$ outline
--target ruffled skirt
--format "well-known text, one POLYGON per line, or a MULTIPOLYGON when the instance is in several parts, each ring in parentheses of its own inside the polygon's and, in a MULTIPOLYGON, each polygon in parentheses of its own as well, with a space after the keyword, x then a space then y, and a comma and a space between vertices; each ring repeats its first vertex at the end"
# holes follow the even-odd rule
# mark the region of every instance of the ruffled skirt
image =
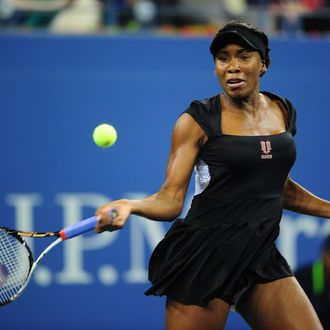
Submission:
POLYGON ((149 265, 149 279, 153 285, 144 294, 149 295, 165 295, 182 303, 206 306, 210 300, 217 297, 222 299, 233 305, 250 289, 257 283, 263 283, 293 275, 289 266, 284 258, 275 246, 275 241, 279 233, 279 224, 282 212, 282 201, 277 198, 272 199, 242 200, 209 201, 208 203, 195 201, 186 218, 176 220, 164 238, 156 247, 151 257, 149 265))

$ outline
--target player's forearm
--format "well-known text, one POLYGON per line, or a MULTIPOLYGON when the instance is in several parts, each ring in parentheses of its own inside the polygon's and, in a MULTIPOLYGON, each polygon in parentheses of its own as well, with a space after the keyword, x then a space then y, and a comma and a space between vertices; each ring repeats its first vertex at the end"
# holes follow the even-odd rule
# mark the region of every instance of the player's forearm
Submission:
POLYGON ((291 179, 288 179, 284 191, 284 208, 293 211, 304 214, 326 218, 330 218, 330 202, 317 196, 316 196, 307 190, 291 179))
POLYGON ((183 205, 183 198, 180 196, 172 196, 161 192, 154 194, 145 199, 141 200, 131 200, 127 201, 131 208, 131 213, 134 214, 140 215, 149 219, 154 220, 163 221, 167 221, 174 220, 181 212, 183 205))

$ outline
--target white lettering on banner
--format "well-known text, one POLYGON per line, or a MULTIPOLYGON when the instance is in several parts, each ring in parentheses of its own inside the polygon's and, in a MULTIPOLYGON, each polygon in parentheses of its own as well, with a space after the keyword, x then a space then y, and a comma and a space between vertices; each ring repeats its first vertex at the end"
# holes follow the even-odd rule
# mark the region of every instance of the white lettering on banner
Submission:
MULTIPOLYGON (((8 194, 5 199, 8 205, 14 207, 15 212, 14 216, 15 218, 15 228, 19 228, 20 230, 27 231, 34 231, 34 213, 33 211, 36 206, 41 206, 42 202, 42 195, 35 193, 27 193, 25 194, 8 194)), ((32 251, 34 250, 34 240, 30 238, 25 238, 28 244, 32 251)))
MULTIPOLYGON (((114 232, 107 235, 94 235, 88 236, 84 235, 76 237, 75 239, 69 240, 63 244, 64 254, 64 267, 62 271, 56 274, 56 279, 59 284, 89 284, 94 281, 93 276, 91 273, 84 270, 84 252, 88 250, 98 250, 113 243, 119 232, 114 232)), ((82 219, 83 217, 82 211, 84 207, 89 207, 94 210, 101 205, 109 202, 109 198, 106 196, 98 194, 86 193, 78 193, 74 194, 63 193, 56 195, 55 200, 63 209, 64 226, 67 226, 76 223, 78 219, 82 219)), ((113 267, 108 265, 102 265, 100 273, 100 278, 103 284, 115 284, 118 280, 117 270, 113 267)))
MULTIPOLYGON (((147 267, 149 255, 158 243, 164 236, 170 224, 156 221, 151 221, 136 215, 132 215, 124 230, 129 232, 129 241, 127 247, 129 254, 129 268, 126 272, 120 273, 116 266, 105 263, 100 264, 97 272, 86 269, 85 261, 88 256, 88 252, 101 250, 113 244, 120 236, 120 231, 98 235, 83 235, 62 244, 63 254, 63 267, 55 276, 49 266, 39 265, 34 276, 35 282, 41 286, 48 286, 55 282, 61 285, 74 285, 78 284, 89 285, 97 281, 104 285, 116 285, 120 280, 129 284, 147 283, 147 267)), ((284 213, 281 225, 281 233, 277 242, 279 250, 285 256, 293 270, 297 268, 298 258, 298 239, 303 236, 309 239, 322 238, 330 233, 330 222, 309 216, 291 216, 284 213)), ((63 227, 70 225, 83 218, 83 209, 90 208, 94 211, 97 207, 108 202, 109 198, 105 195, 94 193, 60 193, 55 196, 55 203, 63 209, 63 227)), ((12 193, 5 196, 5 200, 8 205, 14 207, 15 227, 28 231, 34 231, 34 208, 42 206, 42 195, 35 193, 16 194, 12 193)), ((127 193, 124 198, 136 199, 145 198, 148 194, 142 193, 127 193)), ((191 203, 191 199, 188 195, 181 217, 184 217, 191 203)), ((33 252, 34 239, 28 239, 28 243, 33 252)))
MULTIPOLYGON (((129 220, 130 238, 130 269, 123 275, 124 279, 127 283, 145 283, 148 281, 147 260, 145 245, 145 236, 151 252, 158 243, 165 235, 166 231, 162 222, 152 221, 146 219, 140 216, 132 215, 129 220)), ((146 197, 148 195, 141 193, 131 193, 127 194, 127 198, 134 199, 141 199, 146 197)))
MULTIPOLYGON (((35 193, 29 193, 27 194, 8 194, 6 197, 6 201, 9 205, 14 207, 15 211, 15 228, 25 231, 34 231, 34 207, 41 206, 42 202, 42 195, 35 193)), ((36 281, 39 285, 46 286, 50 284, 52 280, 52 276, 50 271, 47 267, 43 266, 39 266, 35 273, 35 277, 36 281)), ((34 244, 35 240, 31 238, 23 238, 28 244, 33 254, 34 248, 34 244)))
POLYGON ((182 212, 181 213, 180 217, 182 218, 186 217, 187 214, 191 206, 192 201, 194 197, 194 194, 190 194, 186 197, 182 212))
POLYGON ((126 283, 144 283, 148 282, 148 270, 147 272, 148 257, 146 252, 145 243, 147 242, 150 249, 149 251, 151 251, 155 248, 157 244, 164 236, 166 232, 161 222, 156 222, 151 221, 139 216, 133 215, 129 219, 130 241, 130 269, 122 275, 126 283))
POLYGON ((320 224, 317 218, 309 216, 301 216, 293 218, 286 215, 282 217, 281 226, 281 233, 278 240, 278 245, 279 249, 283 254, 287 260, 293 271, 297 268, 297 242, 299 235, 303 234, 310 238, 316 237, 319 232, 320 224))

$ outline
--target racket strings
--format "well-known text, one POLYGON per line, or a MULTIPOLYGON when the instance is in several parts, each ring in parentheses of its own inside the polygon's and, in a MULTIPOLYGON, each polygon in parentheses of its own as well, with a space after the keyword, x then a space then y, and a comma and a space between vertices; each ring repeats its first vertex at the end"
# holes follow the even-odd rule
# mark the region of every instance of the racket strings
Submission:
POLYGON ((0 230, 0 305, 3 305, 11 301, 12 298, 16 296, 24 285, 29 273, 31 264, 30 261, 30 254, 28 250, 22 242, 14 236, 9 234, 2 230, 0 230))

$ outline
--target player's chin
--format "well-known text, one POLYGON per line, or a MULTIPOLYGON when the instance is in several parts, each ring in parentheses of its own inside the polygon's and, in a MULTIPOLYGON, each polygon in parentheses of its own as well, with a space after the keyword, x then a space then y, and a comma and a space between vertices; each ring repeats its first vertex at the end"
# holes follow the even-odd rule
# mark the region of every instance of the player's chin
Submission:
POLYGON ((239 88, 231 88, 226 91, 228 96, 229 96, 234 99, 238 100, 242 100, 247 98, 248 97, 248 93, 243 89, 239 88))

